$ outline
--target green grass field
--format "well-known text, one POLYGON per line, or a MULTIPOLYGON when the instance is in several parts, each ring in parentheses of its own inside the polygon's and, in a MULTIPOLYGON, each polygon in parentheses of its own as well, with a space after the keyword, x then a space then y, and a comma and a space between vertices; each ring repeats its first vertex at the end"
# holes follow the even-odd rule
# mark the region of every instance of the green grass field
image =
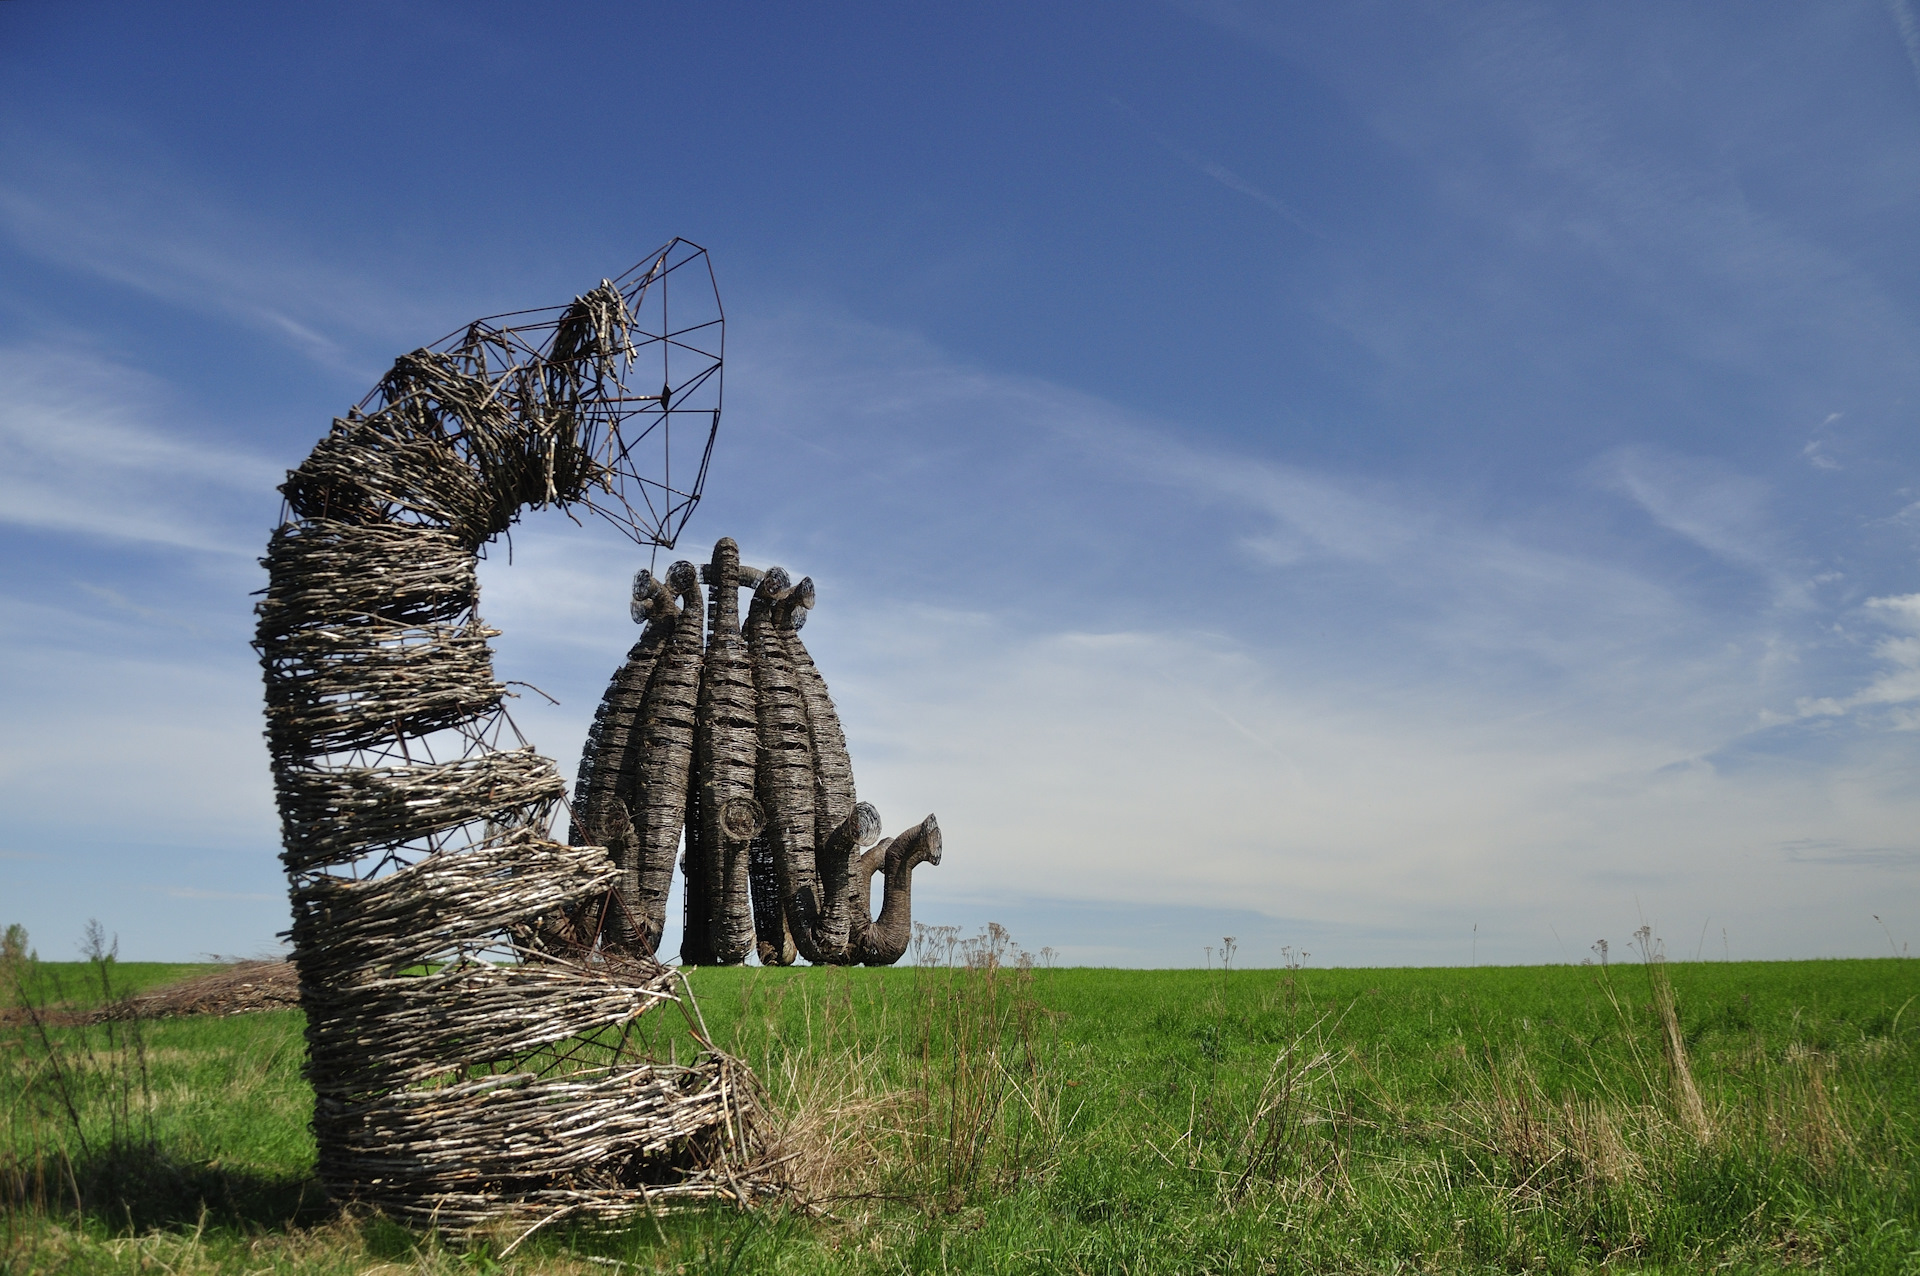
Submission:
MULTIPOLYGON (((74 1111, 55 1095, 44 1040, 20 1025, 5 1029, 1 1145, 10 1201, 0 1261, 7 1271, 434 1271, 1127 1272, 1741 1270, 1920 1272, 1920 961, 1856 961, 1404 970, 1184 971, 893 969, 700 970, 692 979, 714 1039, 752 1063, 766 1083, 811 1211, 709 1212, 609 1233, 542 1231, 501 1261, 512 1232, 466 1247, 331 1213, 312 1184, 297 1012, 147 1023, 139 1052, 113 1048, 105 1027, 49 1029, 65 1062, 74 1111), (138 1135, 138 1155, 110 1151, 115 1130, 138 1135)), ((115 980, 151 984, 181 970, 116 964, 115 980)), ((86 969, 43 963, 36 978, 77 988, 86 969)), ((657 1049, 692 1049, 662 1016, 657 1049)))

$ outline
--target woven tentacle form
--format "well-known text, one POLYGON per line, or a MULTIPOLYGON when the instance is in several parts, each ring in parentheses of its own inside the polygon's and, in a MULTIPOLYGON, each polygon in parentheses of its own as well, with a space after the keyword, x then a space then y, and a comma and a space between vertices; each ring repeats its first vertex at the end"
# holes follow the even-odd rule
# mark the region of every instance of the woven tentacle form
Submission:
POLYGON ((640 859, 636 893, 628 902, 642 936, 641 945, 648 954, 658 950, 687 806, 693 763, 695 724, 704 643, 705 609, 694 564, 683 560, 671 565, 666 584, 681 602, 670 638, 649 680, 641 714, 639 747, 633 759, 638 806, 640 859))
MULTIPOLYGON (((921 823, 892 839, 884 852, 881 869, 884 876, 882 909, 864 935, 855 959, 869 966, 884 966, 896 963, 905 952, 911 938, 911 872, 922 863, 939 864, 942 856, 942 837, 936 818, 930 813, 921 823)), ((870 872, 865 880, 870 884, 870 872)))
POLYGON ((769 851, 774 860, 780 903, 780 929, 810 963, 833 961, 844 947, 844 930, 831 952, 822 949, 823 924, 846 923, 845 912, 829 920, 820 886, 815 840, 815 800, 814 757, 806 705, 801 695, 782 634, 802 589, 789 584, 780 597, 763 606, 757 599, 748 632, 757 688, 761 695, 761 787, 769 818, 769 851))
MULTIPOLYGON (((745 1165, 753 1152, 753 1079, 714 1050, 682 1068, 648 1060, 633 1031, 639 1017, 666 1004, 698 1018, 676 974, 654 962, 599 951, 591 931, 570 952, 532 952, 513 943, 555 917, 592 915, 594 900, 618 899, 621 871, 601 845, 559 845, 547 835, 565 788, 559 773, 513 730, 478 609, 477 549, 529 507, 588 505, 654 544, 670 544, 698 495, 706 454, 690 486, 636 476, 636 448, 677 412, 717 421, 717 329, 650 327, 640 317, 676 270, 705 266, 705 254, 677 241, 637 271, 513 327, 479 321, 436 349, 404 356, 365 403, 339 421, 283 486, 289 516, 270 539, 256 641, 266 680, 267 737, 281 813, 315 1110, 319 1175, 332 1193, 418 1220, 464 1225, 519 1211, 608 1217, 693 1199, 751 1200, 766 1187, 745 1165), (645 351, 661 357, 666 385, 659 394, 629 395, 621 381, 645 351)), ((605 719, 595 751, 631 744, 610 739, 605 719)), ((587 829, 616 807, 585 811, 587 829)))
POLYGON ((811 855, 812 805, 811 759, 804 714, 783 659, 784 651, 773 634, 773 611, 791 591, 790 577, 777 565, 759 575, 744 628, 755 686, 758 733, 756 793, 767 819, 767 825, 751 844, 749 869, 757 953, 762 965, 791 965, 799 954, 786 918, 791 889, 786 866, 799 854, 811 855), (804 830, 805 846, 799 846, 794 835, 804 830))
MULTIPOLYGON (((652 674, 676 626, 680 611, 668 590, 644 568, 635 577, 631 608, 634 621, 647 627, 609 683, 588 732, 573 796, 573 815, 568 840, 575 845, 605 845, 620 874, 616 888, 622 901, 640 898, 641 840, 637 816, 646 804, 638 760, 645 696, 652 674)), ((642 919, 629 908, 602 908, 610 922, 603 937, 629 953, 651 957, 657 946, 657 928, 649 943, 642 919)))
POLYGON ((777 629, 794 672, 794 680, 807 712, 814 763, 815 799, 815 845, 819 848, 820 876, 838 882, 847 894, 848 943, 856 949, 871 917, 869 896, 859 892, 859 881, 855 869, 860 848, 876 841, 880 832, 877 813, 870 828, 856 824, 859 835, 851 848, 837 838, 858 804, 851 760, 840 720, 824 679, 800 635, 817 597, 812 577, 805 577, 796 585, 777 629))
POLYGON ((683 947, 682 961, 688 964, 738 964, 753 950, 755 941, 749 880, 750 844, 766 822, 755 795, 758 730, 751 660, 739 626, 738 595, 740 567, 737 544, 730 538, 721 538, 703 575, 709 591, 708 635, 696 716, 697 822, 689 825, 688 874, 690 907, 701 909, 702 944, 683 947))

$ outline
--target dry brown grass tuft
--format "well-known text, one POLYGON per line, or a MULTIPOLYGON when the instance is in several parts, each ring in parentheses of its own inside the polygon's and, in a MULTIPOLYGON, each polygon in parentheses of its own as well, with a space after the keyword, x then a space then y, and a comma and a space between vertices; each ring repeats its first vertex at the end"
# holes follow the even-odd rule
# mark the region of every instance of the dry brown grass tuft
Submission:
POLYGON ((1673 1101, 1673 1111, 1682 1127, 1704 1148, 1714 1140, 1714 1128, 1697 1087, 1679 1020, 1674 992, 1667 972, 1663 946, 1652 935, 1651 928, 1643 925, 1636 933, 1652 995, 1653 1005, 1660 1029, 1660 1041, 1673 1101))
POLYGON ((1834 1062, 1821 1052, 1800 1049, 1789 1051, 1783 1065, 1772 1070, 1764 1093, 1762 1121, 1766 1139, 1775 1147, 1791 1149, 1823 1173, 1834 1170, 1857 1146, 1834 1101, 1834 1062))
POLYGON ((830 972, 799 986, 797 1015, 789 1014, 784 992, 745 1028, 734 1048, 753 1059, 768 1083, 773 1118, 766 1163, 776 1166, 802 1208, 844 1215, 861 1203, 904 1202, 938 1213, 956 1210, 1049 1174, 1058 1163, 1067 1125, 1066 1088, 1050 1049, 1052 1021, 1035 999, 1031 961, 1012 947, 1004 929, 994 927, 974 941, 919 945, 920 960, 906 1005, 853 1004, 850 981, 830 972))
POLYGON ((766 1141, 766 1165, 776 1169, 802 1209, 839 1212, 848 1203, 880 1200, 894 1194, 914 1096, 880 1081, 884 1064, 877 1050, 849 1048, 827 1054, 789 1054, 772 1080, 778 1113, 766 1141))
POLYGON ((1692 1142, 1672 1116, 1655 1105, 1572 1096, 1553 1099, 1545 1091, 1524 1052, 1518 1050, 1502 1062, 1489 1059, 1482 1086, 1461 1099, 1458 1123, 1445 1127, 1468 1149, 1479 1154, 1482 1175, 1492 1186, 1527 1206, 1571 1197, 1595 1200, 1606 1194, 1647 1184, 1650 1165, 1668 1163, 1680 1144, 1692 1142))

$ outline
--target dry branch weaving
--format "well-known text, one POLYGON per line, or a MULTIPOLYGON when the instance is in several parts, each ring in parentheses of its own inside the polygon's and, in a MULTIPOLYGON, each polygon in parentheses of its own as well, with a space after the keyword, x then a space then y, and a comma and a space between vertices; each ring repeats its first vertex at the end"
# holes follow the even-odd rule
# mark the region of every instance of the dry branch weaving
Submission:
MULTIPOLYGON (((699 1198, 750 1201, 766 1187, 752 1174, 754 1081, 710 1045, 679 974, 602 935, 632 936, 647 915, 622 908, 621 871, 603 845, 563 846, 548 835, 565 783, 513 728, 478 605, 477 553, 530 507, 592 508, 645 544, 671 547, 700 495, 719 415, 722 318, 705 251, 678 239, 618 280, 606 281, 566 306, 475 322, 435 346, 401 357, 368 398, 339 420, 283 486, 287 513, 269 543, 255 645, 265 673, 267 730, 293 905, 292 943, 307 1031, 320 1176, 333 1194, 416 1219, 468 1226, 511 1211, 612 1216, 699 1198), (708 1050, 681 1066, 646 1057, 635 1025, 664 1004, 684 1012, 708 1050), (699 456, 676 473, 668 444, 675 434, 699 456)), ((689 709, 664 696, 656 735, 672 736, 689 709)), ((631 747, 603 729, 597 748, 609 758, 631 747)))

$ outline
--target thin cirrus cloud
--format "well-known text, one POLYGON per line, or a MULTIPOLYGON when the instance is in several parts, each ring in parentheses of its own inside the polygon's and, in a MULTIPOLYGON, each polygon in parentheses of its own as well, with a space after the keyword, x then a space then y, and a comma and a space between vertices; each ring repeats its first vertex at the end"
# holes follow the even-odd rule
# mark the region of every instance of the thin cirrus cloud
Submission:
POLYGON ((9 389, 0 406, 0 522, 64 534, 138 542, 222 555, 254 554, 256 548, 236 540, 234 516, 256 506, 284 477, 284 469, 258 456, 195 439, 166 420, 174 391, 157 378, 91 352, 34 341, 0 347, 0 379, 9 389))
POLYGON ((1156 145, 1188 167, 1225 187, 1262 205, 1302 232, 1323 239, 1326 234, 1302 216, 1299 211, 1285 201, 1253 184, 1222 163, 1179 143, 1165 132, 1149 123, 1137 110, 1116 97, 1109 97, 1109 102, 1113 109, 1143 131, 1156 145))
MULTIPOLYGON (((782 561, 822 582, 822 608, 808 635, 842 702, 863 785, 895 827, 936 810, 954 853, 919 888, 928 918, 1020 916, 1034 946, 1091 908, 1249 911, 1268 920, 1271 945, 1306 927, 1324 960, 1417 959, 1469 915, 1508 934, 1487 956, 1548 957, 1542 918, 1577 932, 1640 891, 1675 911, 1715 912, 1773 926, 1787 948, 1839 943, 1794 921, 1792 903, 1826 891, 1841 912, 1870 879, 1908 870, 1897 837, 1908 803, 1869 760, 1733 773, 1710 760, 1741 740, 1768 705, 1827 688, 1802 664, 1769 674, 1766 653, 1793 619, 1713 611, 1597 546, 1570 550, 1423 489, 1193 444, 1181 428, 1085 393, 964 363, 924 340, 802 306, 741 335, 728 428, 696 537, 735 533, 751 561, 782 561), (1844 790, 1851 811, 1840 830, 1807 816, 1844 790), (1755 858, 1815 878, 1754 882, 1755 858)), ((8 758, 9 787, 37 819, 86 801, 60 778, 106 758, 121 779, 115 803, 89 805, 89 836, 166 826, 270 858, 272 824, 240 598, 178 599, 226 616, 232 650, 87 664, 10 637, 12 665, 43 691, 26 699, 36 750, 8 758), (43 689, 85 684, 99 693, 60 700, 43 689)), ((0 356, 24 390, 0 417, 0 440, 17 462, 0 494, 0 516, 57 536, 98 536, 54 503, 66 467, 106 455, 111 535, 197 551, 258 550, 231 532, 281 469, 233 450, 208 452, 173 421, 165 384, 81 353, 23 346, 0 356)), ((561 696, 559 709, 528 695, 515 708, 530 737, 570 770, 600 685, 632 635, 620 604, 637 555, 605 532, 533 519, 487 565, 487 615, 503 628, 501 671, 561 696)), ((1762 575, 1791 548, 1770 523, 1766 489, 1726 468, 1643 448, 1593 463, 1658 524, 1762 575)), ((1059 944, 1064 959, 1154 963, 1190 960, 1184 933, 1117 943, 1082 929, 1059 944)), ((31 629, 153 631, 130 584, 104 575, 85 592, 122 620, 55 616, 31 629)), ((284 923, 268 894, 200 882, 181 898, 258 904, 258 938, 223 936, 226 948, 256 947, 284 923)), ((1888 701, 1894 690, 1874 683, 1833 688, 1835 701, 1888 701)), ((1868 614, 1898 621, 1908 613, 1887 599, 1868 614)))
POLYGON ((18 248, 48 262, 135 290, 164 302, 255 329, 325 368, 371 380, 379 368, 359 353, 367 338, 397 338, 427 319, 415 301, 358 275, 330 268, 273 228, 253 223, 146 156, 115 155, 112 163, 97 149, 14 131, 0 146, 7 177, 0 180, 0 230, 18 248))
POLYGON ((1920 22, 1916 18, 1910 0, 1886 0, 1887 8, 1897 28, 1902 45, 1913 71, 1916 88, 1920 90, 1920 22))
MULTIPOLYGON (((1462 665, 1497 660, 1506 672, 1516 650, 1578 678, 1605 660, 1607 644, 1633 643, 1635 668, 1647 667, 1648 645, 1676 639, 1710 649, 1753 628, 1740 618, 1717 620, 1631 564, 1569 546, 1569 536, 1526 535, 1417 485, 1327 473, 1258 456, 1201 447, 1182 439, 1179 423, 1157 422, 1082 392, 966 366, 909 337, 818 316, 773 327, 740 355, 735 413, 745 458, 772 454, 759 432, 828 441, 786 484, 806 493, 815 540, 843 531, 850 555, 862 553, 850 528, 837 529, 825 511, 845 507, 940 565, 943 591, 972 575, 1005 589, 1011 552, 1030 562, 1070 562, 1070 570, 1048 573, 1044 590, 1018 589, 1009 597, 1060 622, 1120 624, 1139 614, 1179 615, 1187 625, 1254 636, 1260 643, 1337 661, 1358 639, 1370 656, 1393 644, 1415 665, 1456 678, 1462 665), (941 483, 933 492, 913 485, 926 456, 940 456, 941 483), (914 516, 894 519, 890 502, 898 491, 908 492, 914 516), (1216 600, 1204 609, 1187 602, 1196 591, 1216 600)), ((722 502, 741 459, 717 462, 722 502)), ((770 489, 774 478, 746 477, 749 489, 770 489)))
POLYGON ((1870 598, 1864 604, 1865 617, 1871 622, 1903 632, 1879 636, 1872 644, 1872 652, 1880 667, 1867 684, 1846 695, 1801 698, 1796 707, 1801 718, 1838 718, 1864 711, 1881 714, 1887 724, 1898 730, 1920 730, 1920 654, 1920 594, 1870 598))
MULTIPOLYGON (((1208 12, 1311 75, 1381 142, 1328 187, 1304 167, 1276 168, 1258 120, 1202 122, 1206 147, 1120 107, 1178 180, 1261 211, 1227 223, 1294 246, 1313 228, 1276 190, 1329 226, 1288 287, 1351 381, 1283 386, 1269 420, 1198 421, 971 361, 913 333, 861 322, 812 297, 743 296, 730 338, 728 414, 686 555, 730 533, 748 559, 815 576, 822 600, 806 635, 843 708, 863 790, 896 829, 932 809, 948 831, 948 859, 916 882, 916 911, 931 921, 1020 920, 1020 940, 1084 961, 1197 962, 1196 919, 1228 919, 1253 963, 1310 934, 1319 961, 1462 960, 1477 921, 1485 959, 1553 960, 1561 934, 1617 934, 1639 918, 1724 918, 1742 956, 1858 951, 1851 922, 1913 879, 1920 619, 1891 530, 1822 516, 1844 485, 1877 510, 1875 421, 1920 381, 1915 329, 1865 232, 1834 226, 1859 192, 1793 205, 1795 106, 1821 76, 1737 78, 1745 52, 1693 58, 1684 14, 1658 35, 1669 60, 1643 58, 1641 22, 1562 10, 1406 11, 1392 41, 1341 16, 1221 4, 1208 12), (1317 462, 1308 442, 1333 417, 1350 445, 1317 462), (1729 78, 1684 102, 1704 69, 1729 78)), ((140 894, 251 926, 216 943, 245 951, 284 925, 246 607, 284 458, 207 444, 168 377, 33 330, 0 351, 0 524, 48 561, 9 597, 0 642, 16 737, 0 754, 0 795, 18 822, 140 894)), ((242 326, 364 386, 384 357, 445 325, 311 252, 315 242, 221 207, 153 164, 72 160, 14 137, 0 143, 0 234, 38 262, 200 320, 209 342, 242 326)), ((513 705, 529 737, 570 771, 605 679, 632 639, 626 580, 647 557, 600 527, 532 516, 482 569, 502 675, 536 685, 513 705)), ((12 858, 2 893, 27 876, 59 908, 60 873, 12 858)), ((1883 138, 1829 127, 1831 145, 1876 148, 1883 138)), ((1904 180, 1899 148, 1882 147, 1886 191, 1904 180)))
POLYGON ((1905 867, 1920 865, 1920 850, 1913 847, 1864 846, 1849 846, 1831 839, 1800 839, 1781 844, 1788 859, 1795 862, 1810 863, 1905 867))
MULTIPOLYGON (((1857 759, 1783 772, 1728 773, 1702 758, 1748 731, 1768 690, 1756 680, 1756 621, 1705 611, 1624 563, 1541 545, 1417 488, 1358 480, 1181 442, 1175 429, 1080 392, 960 363, 919 339, 812 315, 809 323, 761 328, 738 352, 739 395, 714 497, 696 520, 695 537, 735 533, 750 561, 780 561, 822 582, 820 617, 807 633, 844 709, 863 788, 895 827, 937 811, 953 853, 916 891, 928 919, 1020 916, 1028 945, 1053 944, 1067 961, 1186 962, 1191 935, 1150 929, 1124 943, 1088 924, 1088 908, 1120 915, 1159 905, 1199 918, 1233 912, 1271 947, 1310 933, 1323 961, 1417 960, 1471 917, 1504 934, 1483 956, 1550 957, 1548 928, 1605 927, 1638 890, 1672 913, 1712 912, 1773 930, 1784 950, 1840 942, 1795 920, 1794 904, 1823 893, 1840 908, 1907 859, 1845 848, 1894 848, 1911 804, 1857 759), (1837 788, 1851 794, 1845 829, 1807 818, 1837 788), (1389 674, 1345 656, 1369 643, 1401 656, 1389 674), (1065 465, 1078 477, 1057 504, 1032 500, 1065 465), (767 451, 757 441, 780 432, 816 439, 816 449, 767 451), (1122 599, 1108 589, 1132 557, 1145 568, 1122 599), (1802 874, 1767 888, 1754 859, 1802 874), (1120 562, 1110 568, 1085 554, 1105 544, 1120 562), (781 501, 804 493, 805 520, 781 501)), ((94 826, 202 828, 233 847, 255 842, 269 867, 272 826, 252 678, 235 633, 234 651, 183 657, 186 666, 94 666, 91 697, 50 698, 33 716, 39 759, 10 759, 23 798, 114 739, 122 804, 90 811, 94 826)), ((604 531, 535 518, 486 566, 487 616, 503 628, 501 670, 560 696, 558 709, 528 695, 515 709, 530 737, 569 769, 601 684, 632 636, 622 600, 637 554, 604 531)), ((147 461, 115 480, 138 530, 167 507, 170 479, 198 449, 115 394, 126 416, 77 417, 86 430, 135 430, 132 445, 147 461)), ((258 939, 222 935, 226 948, 257 947, 285 922, 261 892, 204 882, 181 887, 258 905, 258 939)), ((235 494, 279 474, 243 456, 218 469, 235 494)), ((8 643, 17 672, 58 660, 44 649, 23 663, 17 634, 8 643)), ((41 668, 39 687, 73 686, 80 671, 41 668)), ((1758 520, 1764 506, 1728 498, 1726 508, 1758 520)))
POLYGON ((1684 456, 1648 444, 1617 449, 1597 461, 1593 469, 1601 482, 1634 502, 1658 525, 1724 561, 1761 574, 1773 584, 1781 602, 1805 605, 1804 585, 1786 570, 1786 554, 1771 518, 1769 485, 1715 460, 1684 456))
MULTIPOLYGON (((1896 382, 1920 392, 1920 335, 1910 310, 1866 264, 1867 253, 1844 251, 1823 215, 1865 207, 1897 208, 1915 174, 1902 120, 1844 134, 1809 127, 1827 108, 1837 65, 1789 81, 1747 72, 1775 50, 1764 45, 1729 59, 1723 34, 1705 20, 1676 19, 1659 58, 1645 57, 1646 20, 1630 8, 1578 11, 1539 6, 1413 11, 1422 33, 1376 58, 1327 57, 1326 49, 1370 40, 1361 11, 1324 10, 1316 22, 1256 2, 1206 0, 1190 10, 1330 86, 1421 179, 1409 187, 1458 225, 1443 263, 1420 263, 1452 283, 1443 291, 1405 290, 1398 275, 1355 279, 1323 301, 1322 312, 1394 370, 1443 371, 1494 356, 1532 377, 1591 393, 1588 369, 1629 376, 1641 392, 1684 392, 1690 373, 1709 368, 1785 390, 1794 412, 1829 411, 1831 387, 1896 382), (1744 182, 1745 166, 1763 172, 1797 155, 1827 163, 1860 186, 1842 195, 1822 190, 1816 207, 1762 204, 1744 182), (1715 111, 1716 156, 1703 162, 1695 133, 1672 120, 1715 111), (1601 322, 1574 329, 1566 316, 1591 308, 1601 322), (1454 324, 1462 298, 1470 298, 1478 322, 1454 324), (1835 145, 1858 149, 1857 164, 1835 159, 1835 145)), ((1831 60, 1859 55, 1844 39, 1862 24, 1872 39, 1900 40, 1911 33, 1911 9, 1900 0, 1890 12, 1807 10, 1771 38, 1831 60)))

